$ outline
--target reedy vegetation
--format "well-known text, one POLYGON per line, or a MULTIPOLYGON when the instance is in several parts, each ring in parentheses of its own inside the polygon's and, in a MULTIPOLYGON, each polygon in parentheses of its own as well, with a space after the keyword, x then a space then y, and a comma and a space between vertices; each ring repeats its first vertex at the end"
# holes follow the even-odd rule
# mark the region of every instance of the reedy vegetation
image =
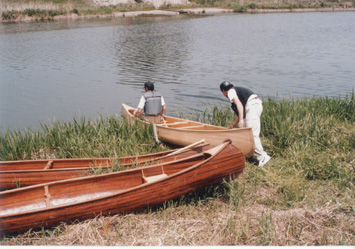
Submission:
MULTIPOLYGON (((100 217, 75 224, 62 224, 55 228, 21 234, 15 237, 2 238, 1 245, 253 245, 355 245, 355 239, 355 111, 355 93, 343 98, 321 98, 285 99, 277 101, 271 98, 264 100, 264 110, 262 118, 262 141, 265 148, 272 156, 272 160, 263 168, 259 168, 249 161, 243 174, 236 181, 228 179, 219 185, 197 190, 174 201, 170 201, 152 209, 147 209, 140 213, 100 217)), ((151 127, 131 126, 124 120, 114 116, 93 121, 82 118, 67 122, 53 121, 50 125, 42 124, 43 131, 24 130, 20 131, 7 131, 0 136, 0 160, 12 160, 51 157, 63 158, 76 157, 110 157, 149 153, 166 149, 155 144, 151 127)), ((226 126, 232 122, 234 115, 228 106, 214 106, 202 113, 193 113, 188 118, 218 125, 226 126)))
MULTIPOLYGON (((33 18, 30 20, 51 20, 56 16, 62 16, 76 14, 80 16, 95 15, 110 15, 116 12, 121 12, 143 10, 151 10, 156 8, 152 5, 138 2, 133 4, 123 4, 104 6, 90 5, 90 1, 80 0, 0 0, 0 12, 2 21, 14 21, 26 17, 33 18)), ((333 0, 314 1, 310 0, 290 0, 286 1, 282 0, 190 0, 190 4, 185 6, 178 5, 174 6, 168 4, 160 6, 160 9, 182 9, 180 8, 210 7, 227 8, 232 9, 236 12, 246 12, 247 10, 268 9, 274 9, 319 8, 348 8, 355 7, 355 0, 345 0, 341 1, 333 0)))

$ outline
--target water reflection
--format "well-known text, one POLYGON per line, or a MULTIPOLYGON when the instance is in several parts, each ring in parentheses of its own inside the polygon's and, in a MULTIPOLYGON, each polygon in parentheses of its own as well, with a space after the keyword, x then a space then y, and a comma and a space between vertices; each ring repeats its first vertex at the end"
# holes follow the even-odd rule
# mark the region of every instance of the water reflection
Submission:
POLYGON ((148 79, 155 81, 158 86, 162 84, 178 84, 178 79, 180 74, 185 73, 182 64, 187 53, 190 41, 188 27, 181 28, 179 22, 168 22, 154 25, 145 24, 137 26, 131 26, 114 30, 114 50, 117 74, 124 77, 120 83, 125 84, 130 84, 138 88, 142 89, 142 83, 148 79))

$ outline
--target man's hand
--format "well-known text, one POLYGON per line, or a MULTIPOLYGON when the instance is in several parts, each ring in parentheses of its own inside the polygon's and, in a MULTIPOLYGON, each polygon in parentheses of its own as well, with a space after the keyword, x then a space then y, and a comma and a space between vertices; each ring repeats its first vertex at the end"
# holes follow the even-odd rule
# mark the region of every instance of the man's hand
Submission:
POLYGON ((244 119, 240 119, 242 120, 239 120, 238 125, 239 128, 243 128, 244 126, 244 119))

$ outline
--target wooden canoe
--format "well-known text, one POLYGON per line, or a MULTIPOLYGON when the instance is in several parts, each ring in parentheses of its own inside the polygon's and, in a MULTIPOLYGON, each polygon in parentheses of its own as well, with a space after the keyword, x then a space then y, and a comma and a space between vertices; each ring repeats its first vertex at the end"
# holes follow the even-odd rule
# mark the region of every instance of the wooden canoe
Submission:
POLYGON ((208 150, 190 157, 181 159, 167 165, 160 164, 117 172, 94 176, 90 176, 74 179, 58 181, 0 192, 0 235, 23 232, 29 229, 38 229, 42 227, 51 227, 61 222, 68 222, 93 218, 99 215, 109 215, 136 211, 162 203, 167 200, 175 199, 180 196, 199 188, 218 183, 224 178, 237 177, 243 170, 245 166, 245 158, 242 152, 228 141, 208 150))
POLYGON ((210 148, 211 147, 202 140, 193 144, 183 148, 156 153, 136 156, 122 157, 116 159, 108 158, 89 158, 67 159, 35 160, 7 161, 0 162, 0 190, 29 186, 54 181, 75 178, 90 175, 96 170, 107 171, 113 165, 121 169, 132 167, 139 167, 154 164, 173 161, 199 153, 210 148))
MULTIPOLYGON (((255 148, 254 139, 251 128, 241 128, 229 129, 224 127, 216 126, 178 118, 167 116, 165 116, 165 121, 159 124, 156 124, 158 136, 163 141, 181 146, 185 146, 199 140, 204 139, 213 146, 215 146, 225 139, 231 139, 234 145, 240 149, 247 158, 253 155, 255 148)), ((134 108, 122 103, 122 108, 121 112, 122 116, 126 117, 130 122, 134 122, 134 120, 138 120, 144 123, 149 124, 133 116, 134 108)))

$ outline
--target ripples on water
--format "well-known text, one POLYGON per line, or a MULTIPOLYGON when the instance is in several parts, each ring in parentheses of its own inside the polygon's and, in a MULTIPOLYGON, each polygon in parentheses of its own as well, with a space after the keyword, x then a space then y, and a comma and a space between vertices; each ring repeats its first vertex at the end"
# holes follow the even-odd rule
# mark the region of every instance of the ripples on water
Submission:
POLYGON ((162 92, 166 100, 168 108, 167 114, 175 115, 178 110, 185 112, 202 111, 215 104, 229 104, 219 91, 219 83, 225 80, 253 89, 261 97, 343 96, 350 93, 355 86, 355 12, 338 12, 336 13, 315 13, 251 14, 231 14, 200 18, 170 17, 119 18, 110 20, 95 20, 10 24, 0 24, 0 126, 13 128, 38 127, 40 121, 47 122, 54 118, 58 120, 71 120, 73 116, 85 116, 95 119, 99 115, 120 114, 121 102, 136 106, 143 91, 143 81, 150 80, 156 82, 156 88, 162 92))

